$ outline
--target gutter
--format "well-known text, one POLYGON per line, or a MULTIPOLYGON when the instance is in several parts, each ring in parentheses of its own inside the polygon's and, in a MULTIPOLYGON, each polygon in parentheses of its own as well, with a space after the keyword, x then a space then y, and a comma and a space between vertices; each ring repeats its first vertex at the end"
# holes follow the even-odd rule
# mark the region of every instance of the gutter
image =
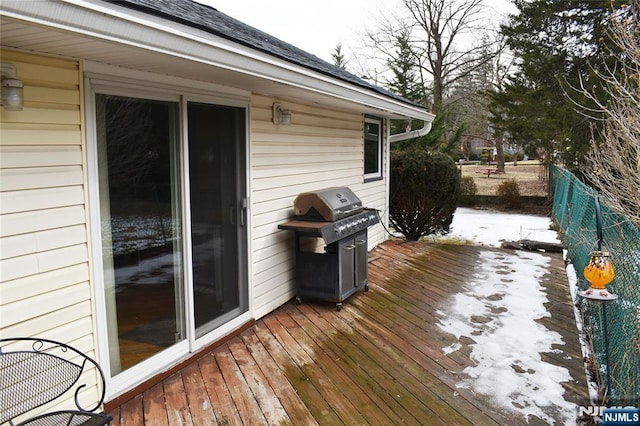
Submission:
POLYGON ((427 121, 425 120, 422 128, 414 130, 410 130, 411 121, 407 118, 408 124, 405 132, 396 134, 389 136, 389 142, 392 143, 403 141, 408 139, 422 137, 429 133, 432 127, 432 121, 427 121))

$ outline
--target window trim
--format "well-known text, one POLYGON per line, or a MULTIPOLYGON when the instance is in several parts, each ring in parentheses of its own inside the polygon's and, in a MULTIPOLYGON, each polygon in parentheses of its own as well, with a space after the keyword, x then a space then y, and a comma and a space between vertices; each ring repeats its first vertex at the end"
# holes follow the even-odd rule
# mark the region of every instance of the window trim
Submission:
POLYGON ((382 180, 383 178, 383 136, 384 122, 382 118, 373 116, 365 115, 363 123, 363 166, 364 183, 382 180), (378 155, 377 156, 377 171, 372 173, 364 173, 366 167, 365 163, 366 159, 366 134, 365 136, 366 123, 374 123, 379 125, 378 141, 377 146, 378 155))

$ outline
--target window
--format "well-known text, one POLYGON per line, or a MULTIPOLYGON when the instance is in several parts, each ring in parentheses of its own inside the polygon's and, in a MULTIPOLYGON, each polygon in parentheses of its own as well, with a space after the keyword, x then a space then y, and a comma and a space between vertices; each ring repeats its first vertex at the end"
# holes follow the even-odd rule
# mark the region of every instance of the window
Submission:
POLYGON ((365 117, 364 130, 364 174, 365 182, 373 181, 382 179, 382 120, 380 119, 369 117, 365 117))

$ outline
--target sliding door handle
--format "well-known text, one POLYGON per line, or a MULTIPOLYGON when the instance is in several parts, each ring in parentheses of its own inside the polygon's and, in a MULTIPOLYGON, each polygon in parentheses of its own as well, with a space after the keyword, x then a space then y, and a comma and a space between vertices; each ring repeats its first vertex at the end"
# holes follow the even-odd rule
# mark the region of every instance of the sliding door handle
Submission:
POLYGON ((240 227, 244 227, 246 223, 246 217, 248 205, 247 197, 243 197, 241 201, 240 216, 240 227))

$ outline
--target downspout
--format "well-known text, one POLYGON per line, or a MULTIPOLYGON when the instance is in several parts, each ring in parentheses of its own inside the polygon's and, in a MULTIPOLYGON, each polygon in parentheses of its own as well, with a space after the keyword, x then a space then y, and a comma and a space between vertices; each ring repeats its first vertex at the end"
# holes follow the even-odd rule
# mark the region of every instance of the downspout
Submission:
POLYGON ((409 119, 405 132, 392 135, 389 138, 389 142, 393 143, 413 138, 416 138, 424 136, 430 132, 432 125, 432 121, 424 121, 423 127, 419 129, 414 130, 410 130, 411 122, 409 119))

